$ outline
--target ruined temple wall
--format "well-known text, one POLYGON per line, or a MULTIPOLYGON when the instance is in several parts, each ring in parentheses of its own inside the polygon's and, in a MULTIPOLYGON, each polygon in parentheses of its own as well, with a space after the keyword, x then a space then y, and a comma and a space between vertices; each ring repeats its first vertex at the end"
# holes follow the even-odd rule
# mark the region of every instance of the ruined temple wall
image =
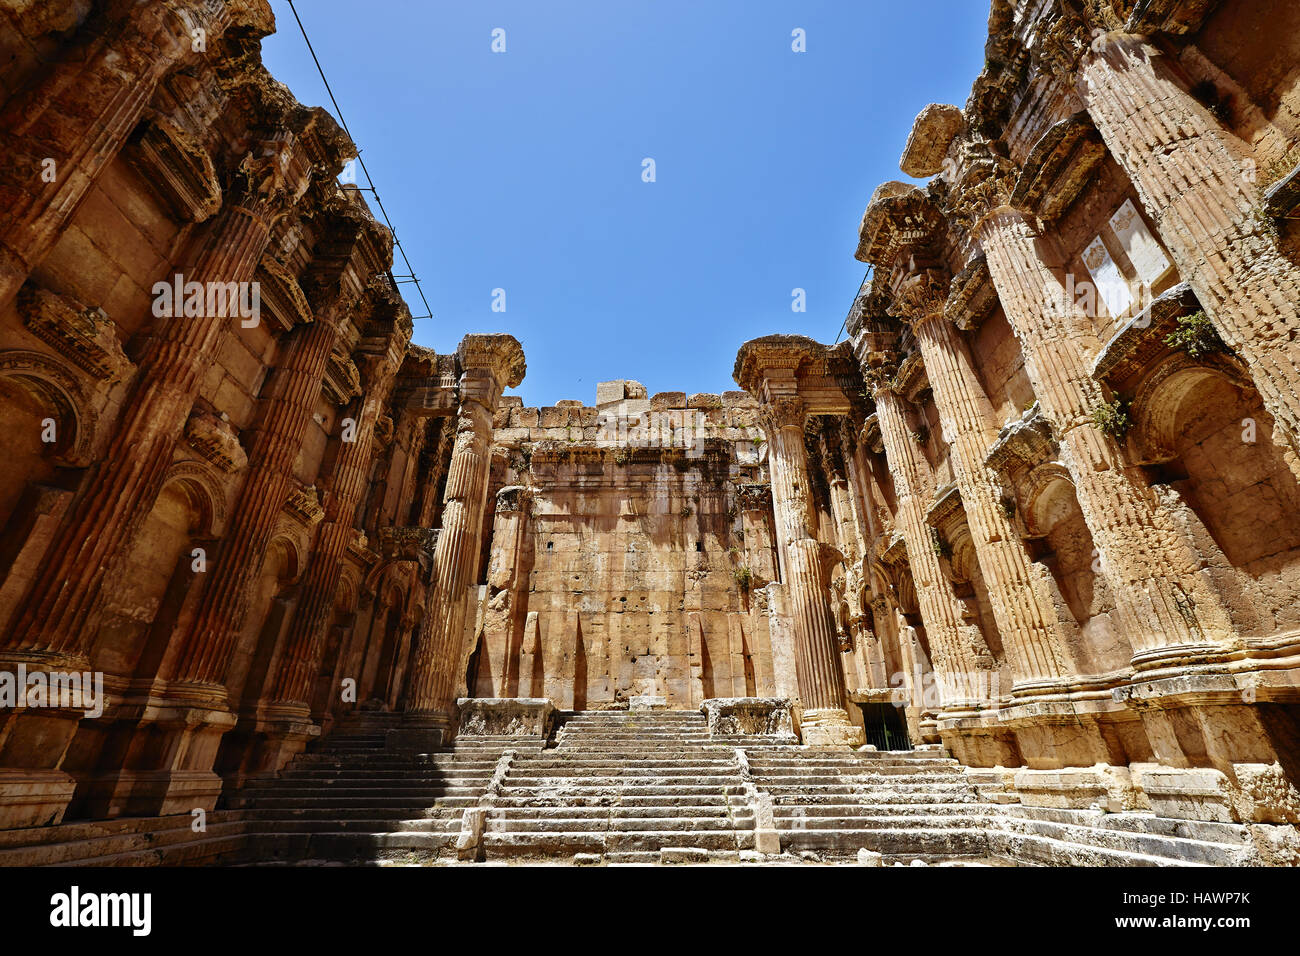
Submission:
MULTIPOLYGON (((704 698, 775 693, 764 586, 775 571, 768 529, 740 507, 736 484, 764 481, 753 400, 743 393, 691 396, 667 392, 649 399, 636 383, 602 383, 603 402, 595 408, 568 403, 536 410, 508 400, 497 414, 494 444, 509 468, 497 481, 526 489, 528 504, 519 519, 524 527, 515 555, 517 597, 490 571, 480 622, 483 642, 476 685, 477 696, 541 693, 566 708, 622 706, 635 695, 664 696, 671 707, 696 707, 704 698)), ((492 553, 500 553, 507 527, 499 507, 492 553)))

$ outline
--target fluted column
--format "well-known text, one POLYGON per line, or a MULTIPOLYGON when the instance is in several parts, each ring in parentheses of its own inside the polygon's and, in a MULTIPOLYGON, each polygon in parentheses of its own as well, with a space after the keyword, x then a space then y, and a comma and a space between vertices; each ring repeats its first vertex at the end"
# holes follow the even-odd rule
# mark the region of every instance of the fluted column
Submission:
MULTIPOLYGON (((15 652, 32 651, 81 657, 95 633, 94 621, 106 573, 115 556, 128 546, 155 502, 194 403, 198 379, 207 371, 225 331, 238 319, 218 315, 190 317, 175 315, 158 318, 145 343, 128 399, 123 403, 121 417, 105 453, 82 485, 85 489, 69 511, 49 547, 33 585, 14 615, 4 647, 15 652)), ((282 191, 231 199, 205 227, 183 274, 186 283, 251 283, 266 246, 274 215, 281 210, 282 191)), ((262 161, 279 166, 282 152, 270 148, 262 161)), ((293 141, 286 138, 277 144, 287 150, 293 141)))
POLYGON ((463 370, 460 384, 461 400, 444 497, 442 524, 434 555, 434 575, 430 587, 428 609, 419 626, 407 696, 406 713, 446 732, 451 724, 458 682, 463 680, 465 653, 463 637, 468 591, 478 567, 491 459, 492 420, 504 387, 517 385, 523 376, 523 356, 516 340, 509 336, 470 335, 462 341, 458 354, 463 370))
POLYGON ((795 641, 796 675, 803 712, 800 721, 804 742, 811 745, 843 745, 862 741, 862 730, 851 725, 847 716, 845 687, 834 623, 822 583, 820 542, 816 540, 804 439, 804 408, 798 397, 777 397, 764 404, 763 420, 769 446, 768 460, 778 543, 782 553, 795 641))
POLYGON ((370 468, 375 427, 388 402, 398 366, 410 334, 409 320, 402 319, 380 354, 372 357, 363 367, 364 394, 355 413, 355 431, 352 440, 341 442, 322 521, 300 596, 271 687, 270 699, 281 705, 296 705, 301 709, 309 705, 320 665, 325 636, 342 574, 345 553, 353 532, 353 522, 370 468))
POLYGON ((1291 469, 1300 477, 1300 270, 1279 248, 1277 237, 1259 200, 1250 147, 1224 128, 1218 119, 1183 87, 1166 55, 1139 37, 1113 34, 1093 43, 1081 66, 1080 87, 1092 119, 1115 159, 1126 170, 1184 281, 1190 284, 1222 339, 1244 360, 1276 425, 1275 440, 1284 450, 1291 469))
POLYGON ((314 322, 294 330, 276 369, 249 454, 249 471, 228 529, 209 568, 197 609, 184 640, 182 652, 169 693, 186 697, 193 695, 224 703, 224 683, 236 642, 244 623, 254 587, 279 514, 290 492, 293 464, 301 447, 331 351, 356 296, 340 291, 316 313, 314 322))
POLYGON ((1001 506, 1002 491, 1000 481, 984 464, 985 455, 996 434, 991 425, 992 409, 976 375, 966 346, 938 304, 938 310, 916 318, 913 326, 950 448, 951 460, 995 620, 1010 658, 1016 689, 1051 682, 1071 673, 1065 638, 1051 598, 1051 584, 1047 570, 1031 561, 1013 524, 1001 506))
POLYGON ((978 229, 991 274, 1007 317, 1020 342, 1029 378, 1059 441, 1061 457, 1072 478, 1079 504, 1094 540, 1122 624, 1140 661, 1145 651, 1171 646, 1204 644, 1229 638, 1234 632, 1221 600, 1204 575, 1199 557, 1141 471, 1127 464, 1115 443, 1091 423, 1092 410, 1104 400, 1101 387, 1089 374, 1087 361, 1101 350, 1093 325, 1069 298, 1059 279, 1060 252, 1038 235, 1020 213, 1004 206, 985 216, 978 229))
POLYGON ((941 707, 946 710, 975 709, 988 700, 996 665, 977 626, 963 622, 963 607, 943 573, 925 515, 930 492, 929 468, 911 434, 904 399, 882 380, 874 388, 877 415, 897 498, 896 518, 902 530, 921 614, 930 645, 933 669, 942 696, 941 707))
POLYGON ((222 0, 152 0, 110 5, 116 11, 81 32, 91 39, 70 48, 65 56, 37 80, 11 97, 0 112, 0 152, 6 158, 0 166, 0 309, 11 303, 23 282, 55 244, 85 195, 116 155, 138 123, 160 79, 194 52, 194 31, 204 29, 206 43, 215 43, 230 19, 222 0))

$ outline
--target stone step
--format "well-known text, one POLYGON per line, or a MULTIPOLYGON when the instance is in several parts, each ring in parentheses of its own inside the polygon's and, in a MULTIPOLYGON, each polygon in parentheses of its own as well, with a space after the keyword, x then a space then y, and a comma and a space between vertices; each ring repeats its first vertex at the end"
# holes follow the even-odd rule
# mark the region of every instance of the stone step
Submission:
POLYGON ((528 818, 497 820, 488 819, 487 832, 495 833, 518 832, 585 832, 589 831, 626 832, 673 832, 688 831, 694 833, 753 828, 753 817, 732 820, 726 818, 692 817, 621 818, 613 820, 578 817, 556 816, 548 818, 528 818))
POLYGON ((986 830, 966 827, 938 829, 908 828, 844 829, 793 829, 778 827, 782 851, 812 850, 835 855, 851 856, 862 848, 887 855, 910 857, 982 857, 993 856, 986 830))
MULTIPOLYGON (((587 819, 605 821, 622 819, 691 818, 732 819, 747 813, 752 819, 752 812, 747 805, 713 805, 679 804, 655 806, 595 806, 557 803, 552 805, 532 806, 511 805, 507 816, 511 820, 536 819, 551 819, 558 815, 573 819, 587 819)), ((495 819, 502 819, 504 807, 494 807, 495 819)))
POLYGON ((562 769, 538 774, 516 774, 512 769, 504 784, 511 789, 547 786, 570 786, 574 784, 592 787, 625 789, 659 783, 663 785, 693 785, 697 788, 706 788, 743 785, 738 772, 718 774, 660 771, 649 773, 628 772, 622 775, 564 773, 562 769))
MULTIPOLYGON (((619 796, 640 796, 691 797, 711 795, 722 796, 726 793, 725 786, 708 787, 695 785, 656 785, 652 784, 629 786, 580 783, 567 784, 563 787, 542 785, 520 786, 508 782, 502 793, 518 797, 556 795, 557 790, 566 795, 599 795, 603 793, 615 794, 619 796)), ((737 794, 741 789, 738 784, 730 788, 737 794)))
POLYGON ((1189 839, 1240 847, 1253 846, 1249 829, 1239 824, 1189 820, 1157 816, 1146 812, 1103 813, 1099 811, 1029 807, 1021 805, 1009 805, 1004 808, 1004 816, 1010 818, 1023 817, 1079 826, 1154 834, 1168 837, 1189 839))
MULTIPOLYGON (((1250 847, 1109 828, 1063 824, 1048 820, 1012 817, 1004 819, 1000 828, 1001 833, 1046 838, 1064 846, 1052 852, 1058 856, 1076 855, 1087 861, 1098 855, 1112 852, 1169 860, 1176 865, 1247 866, 1255 855, 1250 847)), ((1090 862, 1073 862, 1069 865, 1098 865, 1090 862)))
POLYGON ((994 831, 988 834, 990 854, 1022 863, 1026 862, 1052 866, 1081 866, 1100 867, 1104 866, 1137 867, 1202 866, 1207 864, 1182 861, 1116 849, 1077 845, 1034 834, 1008 834, 994 831))
POLYGON ((738 793, 729 797, 721 794, 663 795, 645 795, 601 793, 591 794, 558 794, 552 791, 535 794, 518 794, 507 790, 493 798, 494 807, 501 809, 520 807, 603 807, 620 806, 626 808, 664 807, 673 808, 680 806, 702 807, 707 806, 723 807, 730 805, 734 807, 748 806, 748 798, 738 793))
POLYGON ((846 832, 860 830, 893 829, 917 829, 936 830, 969 827, 977 823, 970 815, 949 814, 942 812, 929 812, 922 814, 905 814, 872 815, 868 813, 857 813, 839 816, 794 815, 774 814, 777 828, 782 831, 793 830, 827 829, 846 832))
POLYGON ((775 818, 854 818, 861 817, 876 818, 890 816, 987 816, 992 810, 988 804, 977 803, 927 802, 907 802, 887 803, 864 799, 858 803, 834 802, 836 803, 787 805, 774 804, 773 813, 775 818))
MULTIPOLYGON (((18 845, 0 849, 0 866, 36 866, 73 865, 103 857, 147 851, 156 852, 166 848, 199 840, 237 837, 242 831, 243 823, 238 817, 220 821, 213 813, 208 821, 206 833, 196 833, 192 828, 193 816, 186 814, 182 816, 151 818, 151 829, 128 827, 115 828, 108 823, 99 827, 59 832, 60 826, 46 828, 47 840, 27 845, 18 845)), ((7 831, 12 836, 20 831, 7 831)))
POLYGON ((383 829, 393 823, 420 821, 453 821, 459 824, 463 807, 477 804, 477 799, 466 798, 463 806, 441 806, 415 809, 362 807, 348 808, 305 808, 297 807, 277 808, 253 807, 239 811, 246 822, 265 821, 309 821, 319 823, 362 821, 372 824, 377 829, 383 829))

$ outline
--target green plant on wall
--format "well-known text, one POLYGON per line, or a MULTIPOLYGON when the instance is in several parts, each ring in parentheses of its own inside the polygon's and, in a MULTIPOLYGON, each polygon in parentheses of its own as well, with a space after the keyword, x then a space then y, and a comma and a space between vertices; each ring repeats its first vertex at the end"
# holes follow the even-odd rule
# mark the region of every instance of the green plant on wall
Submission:
POLYGON ((1210 320, 1202 310, 1176 319, 1177 328, 1165 337, 1165 344, 1182 351, 1194 358, 1206 354, 1224 351, 1226 347, 1210 320))
POLYGON ((752 573, 748 566, 742 566, 735 569, 734 576, 737 586, 743 591, 748 591, 752 584, 752 573))
POLYGON ((1118 397, 1112 402, 1104 402, 1094 408, 1092 414, 1092 420, 1095 427, 1118 440, 1122 440, 1131 424, 1128 414, 1128 403, 1118 397))

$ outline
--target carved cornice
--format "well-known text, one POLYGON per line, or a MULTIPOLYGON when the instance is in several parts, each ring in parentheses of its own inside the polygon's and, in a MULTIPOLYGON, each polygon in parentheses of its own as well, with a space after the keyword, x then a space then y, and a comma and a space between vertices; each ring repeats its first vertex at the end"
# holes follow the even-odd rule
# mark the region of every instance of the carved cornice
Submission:
POLYGON ((305 295, 296 278, 279 262, 268 254, 261 259, 256 276, 260 289, 261 314, 270 320, 273 326, 281 332, 285 332, 300 324, 310 324, 313 320, 312 311, 305 295))
POLYGON ((532 494, 528 488, 520 485, 512 485, 500 489, 496 495, 495 514, 516 514, 527 510, 531 504, 532 494))
POLYGON ((770 335, 745 342, 739 349, 733 369, 733 379, 744 389, 761 401, 764 382, 772 372, 785 372, 791 379, 805 363, 823 358, 827 348, 814 340, 800 335, 770 335))
POLYGON ((994 309, 999 301, 997 292, 990 275, 985 256, 981 253, 974 256, 951 281, 949 295, 944 307, 945 313, 959 329, 968 330, 977 328, 994 309))
POLYGON ((233 426, 226 420, 209 411, 195 408, 186 422, 185 435, 192 448, 205 459, 225 473, 234 473, 246 467, 247 458, 233 426))
POLYGON ((331 355, 327 363, 322 388, 327 398, 336 405, 344 405, 362 393, 360 372, 357 366, 345 352, 336 349, 331 355))
POLYGON ((1049 422, 1042 414, 1037 402, 1019 418, 1003 427, 986 455, 986 466, 996 471, 1010 476, 1053 460, 1057 457, 1058 445, 1049 422))
POLYGON ((1124 27, 1125 33, 1147 35, 1159 32, 1175 35, 1183 35, 1196 32, 1209 14, 1218 4, 1219 0, 1137 0, 1124 27))
POLYGON ((522 346, 513 336, 505 334, 469 334, 462 339, 456 354, 461 370, 482 369, 490 371, 501 388, 517 387, 523 380, 526 373, 526 362, 522 346))
POLYGON ((315 486, 293 488, 284 505, 284 511, 297 522, 306 528, 310 528, 322 520, 325 514, 320 502, 317 491, 315 486))
POLYGON ((1199 301, 1187 283, 1180 283, 1159 296, 1145 309, 1126 323, 1107 341, 1094 362, 1091 372, 1092 376, 1113 386, 1137 373, 1152 368, 1157 359, 1174 350, 1165 341, 1165 337, 1177 327, 1176 319, 1200 310, 1199 301))
POLYGON ((855 257, 880 269, 890 269, 900 257, 941 237, 944 217, 928 195, 917 187, 898 182, 887 182, 878 187, 864 213, 859 230, 859 241, 855 257))
POLYGON ((125 378, 134 368, 116 337, 115 325, 100 308, 89 308, 74 300, 29 283, 20 288, 18 304, 26 328, 53 348, 58 354, 97 379, 111 381, 125 378))
POLYGON ((197 138, 171 119, 157 114, 144 124, 122 154, 179 219, 195 223, 207 220, 220 208, 223 193, 216 168, 208 152, 197 138))
POLYGON ((1053 222, 1069 208, 1105 158, 1107 150, 1099 134, 1086 113, 1080 112, 1051 126, 1034 145, 1022 168, 1010 198, 1013 206, 1048 223, 1053 222))

